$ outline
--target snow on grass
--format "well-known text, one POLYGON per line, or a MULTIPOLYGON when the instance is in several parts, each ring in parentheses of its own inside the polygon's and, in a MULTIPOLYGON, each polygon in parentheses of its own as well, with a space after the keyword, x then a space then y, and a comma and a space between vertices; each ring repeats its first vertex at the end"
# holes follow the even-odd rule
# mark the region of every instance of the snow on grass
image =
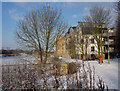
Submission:
MULTIPOLYGON (((92 69, 93 69, 93 65, 95 67, 95 71, 96 81, 98 80, 98 75, 101 79, 102 78, 106 85, 108 85, 108 88, 111 89, 118 89, 118 59, 111 59, 110 62, 110 64, 108 64, 108 60, 104 60, 102 64, 98 64, 98 60, 93 61, 85 61, 85 65, 88 65, 88 62, 89 62, 92 69)), ((22 63, 22 60, 17 60, 22 57, 7 57, 8 58, 4 58, 0 59, 1 64, 0 62, 0 64, 6 65, 22 63)), ((80 63, 81 62, 82 64, 82 60, 70 59, 65 58, 61 58, 60 57, 61 61, 70 62, 76 62, 80 63)), ((35 59, 36 58, 29 57, 31 56, 27 57, 29 56, 25 56, 23 57, 26 61, 27 58, 27 60, 31 60, 31 61, 35 59)), ((66 77, 65 76, 61 76, 62 81, 63 79, 64 86, 66 89, 66 84, 67 84, 65 80, 66 80, 66 77)), ((51 82, 52 79, 53 81, 53 76, 49 81, 51 82)))
POLYGON ((104 63, 102 64, 98 64, 98 63, 96 60, 95 62, 93 61, 89 62, 92 68, 93 65, 95 67, 96 77, 97 75, 101 77, 102 77, 102 78, 105 83, 106 84, 107 84, 109 89, 118 89, 118 61, 117 60, 119 59, 111 59, 110 62, 110 64, 108 64, 108 60, 104 60, 104 63))
POLYGON ((28 65, 31 61, 32 64, 36 58, 37 57, 35 57, 28 55, 20 55, 22 56, 18 56, 4 57, 0 58, 0 65, 11 65, 22 64, 26 62, 28 65))
MULTIPOLYGON (((118 89, 118 60, 120 60, 120 59, 110 59, 110 64, 108 64, 108 60, 103 60, 103 63, 102 64, 98 64, 98 60, 93 61, 85 61, 86 66, 88 63, 89 62, 92 69, 94 65, 95 68, 95 74, 96 78, 95 76, 96 82, 98 79, 98 75, 101 79, 102 77, 102 79, 106 85, 107 85, 109 89, 118 89)), ((76 59, 73 59, 61 58, 62 61, 69 62, 76 62, 76 59)), ((81 62, 83 60, 77 60, 77 62, 81 62)))
POLYGON ((75 59, 65 58, 59 57, 60 60, 66 62, 70 63, 71 62, 81 62, 82 60, 75 59))

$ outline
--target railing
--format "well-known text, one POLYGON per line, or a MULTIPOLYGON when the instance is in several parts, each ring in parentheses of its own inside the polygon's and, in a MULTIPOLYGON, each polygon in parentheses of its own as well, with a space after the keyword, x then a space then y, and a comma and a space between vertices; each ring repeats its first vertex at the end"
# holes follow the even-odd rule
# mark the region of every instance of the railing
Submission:
POLYGON ((109 33, 109 36, 115 36, 116 34, 114 31, 113 33, 109 33))
MULTIPOLYGON (((115 36, 117 34, 114 32, 109 32, 109 36, 115 36)), ((103 36, 108 36, 108 33, 103 33, 103 36)))
MULTIPOLYGON (((113 41, 109 41, 109 45, 112 45, 116 42, 113 41)), ((108 45, 108 41, 106 41, 105 40, 104 45, 108 45)))
MULTIPOLYGON (((109 52, 114 52, 114 48, 109 48, 109 52)), ((103 53, 108 53, 108 49, 107 49, 103 51, 105 52, 103 53)))

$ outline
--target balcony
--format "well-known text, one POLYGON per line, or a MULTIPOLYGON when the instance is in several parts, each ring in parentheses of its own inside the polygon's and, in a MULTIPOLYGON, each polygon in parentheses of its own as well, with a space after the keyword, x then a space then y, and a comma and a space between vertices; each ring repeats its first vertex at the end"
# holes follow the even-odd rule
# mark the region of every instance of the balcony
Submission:
MULTIPOLYGON (((109 40, 109 45, 114 45, 114 40, 109 40)), ((106 41, 105 40, 104 45, 108 45, 108 41, 106 41)))
MULTIPOLYGON (((109 52, 114 52, 114 48, 109 48, 109 52)), ((103 51, 105 52, 103 53, 108 53, 108 49, 107 49, 103 51)))
MULTIPOLYGON (((117 34, 114 32, 109 32, 109 36, 115 36, 117 34)), ((108 33, 103 33, 103 36, 106 37, 108 36, 108 33)))

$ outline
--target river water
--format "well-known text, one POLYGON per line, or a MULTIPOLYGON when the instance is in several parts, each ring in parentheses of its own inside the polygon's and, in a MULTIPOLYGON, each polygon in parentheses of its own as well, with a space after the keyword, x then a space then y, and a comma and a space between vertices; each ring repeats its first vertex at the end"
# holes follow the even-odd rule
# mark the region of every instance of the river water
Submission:
POLYGON ((3 57, 0 53, 0 65, 9 65, 22 64, 24 62, 35 62, 33 61, 37 58, 36 57, 28 55, 22 54, 20 55, 22 56, 17 56, 3 57))

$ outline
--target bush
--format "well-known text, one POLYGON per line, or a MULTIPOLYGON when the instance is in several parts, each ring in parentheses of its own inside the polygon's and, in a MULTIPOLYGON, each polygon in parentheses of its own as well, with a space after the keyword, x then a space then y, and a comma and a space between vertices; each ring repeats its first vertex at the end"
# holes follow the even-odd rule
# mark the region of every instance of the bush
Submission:
MULTIPOLYGON (((79 65, 76 63, 68 63, 68 75, 62 76, 58 75, 59 71, 58 73, 60 67, 60 63, 58 61, 57 66, 59 67, 55 67, 55 65, 53 65, 53 69, 55 72, 55 74, 50 74, 48 75, 46 71, 43 70, 47 68, 42 69, 44 72, 43 74, 39 74, 39 72, 37 72, 41 69, 38 69, 37 70, 36 65, 28 64, 30 65, 26 64, 20 65, 20 64, 12 66, 2 66, 2 83, 3 81, 2 88, 3 90, 8 89, 27 89, 61 89, 82 89, 87 91, 91 90, 89 91, 95 90, 100 91, 104 91, 105 87, 105 85, 102 79, 100 78, 98 78, 98 83, 96 83, 95 78, 95 69, 93 66, 93 71, 91 68, 89 63, 88 66, 83 63, 85 62, 83 62, 79 65), (77 67, 80 66, 80 67, 78 70, 77 67)), ((46 65, 47 66, 50 64, 46 65)), ((108 90, 108 87, 107 88, 108 90)))
POLYGON ((77 72, 77 67, 76 63, 72 62, 73 63, 68 63, 68 74, 73 74, 77 72))
POLYGON ((53 57, 53 59, 51 60, 55 61, 59 61, 59 58, 57 57, 53 57))

